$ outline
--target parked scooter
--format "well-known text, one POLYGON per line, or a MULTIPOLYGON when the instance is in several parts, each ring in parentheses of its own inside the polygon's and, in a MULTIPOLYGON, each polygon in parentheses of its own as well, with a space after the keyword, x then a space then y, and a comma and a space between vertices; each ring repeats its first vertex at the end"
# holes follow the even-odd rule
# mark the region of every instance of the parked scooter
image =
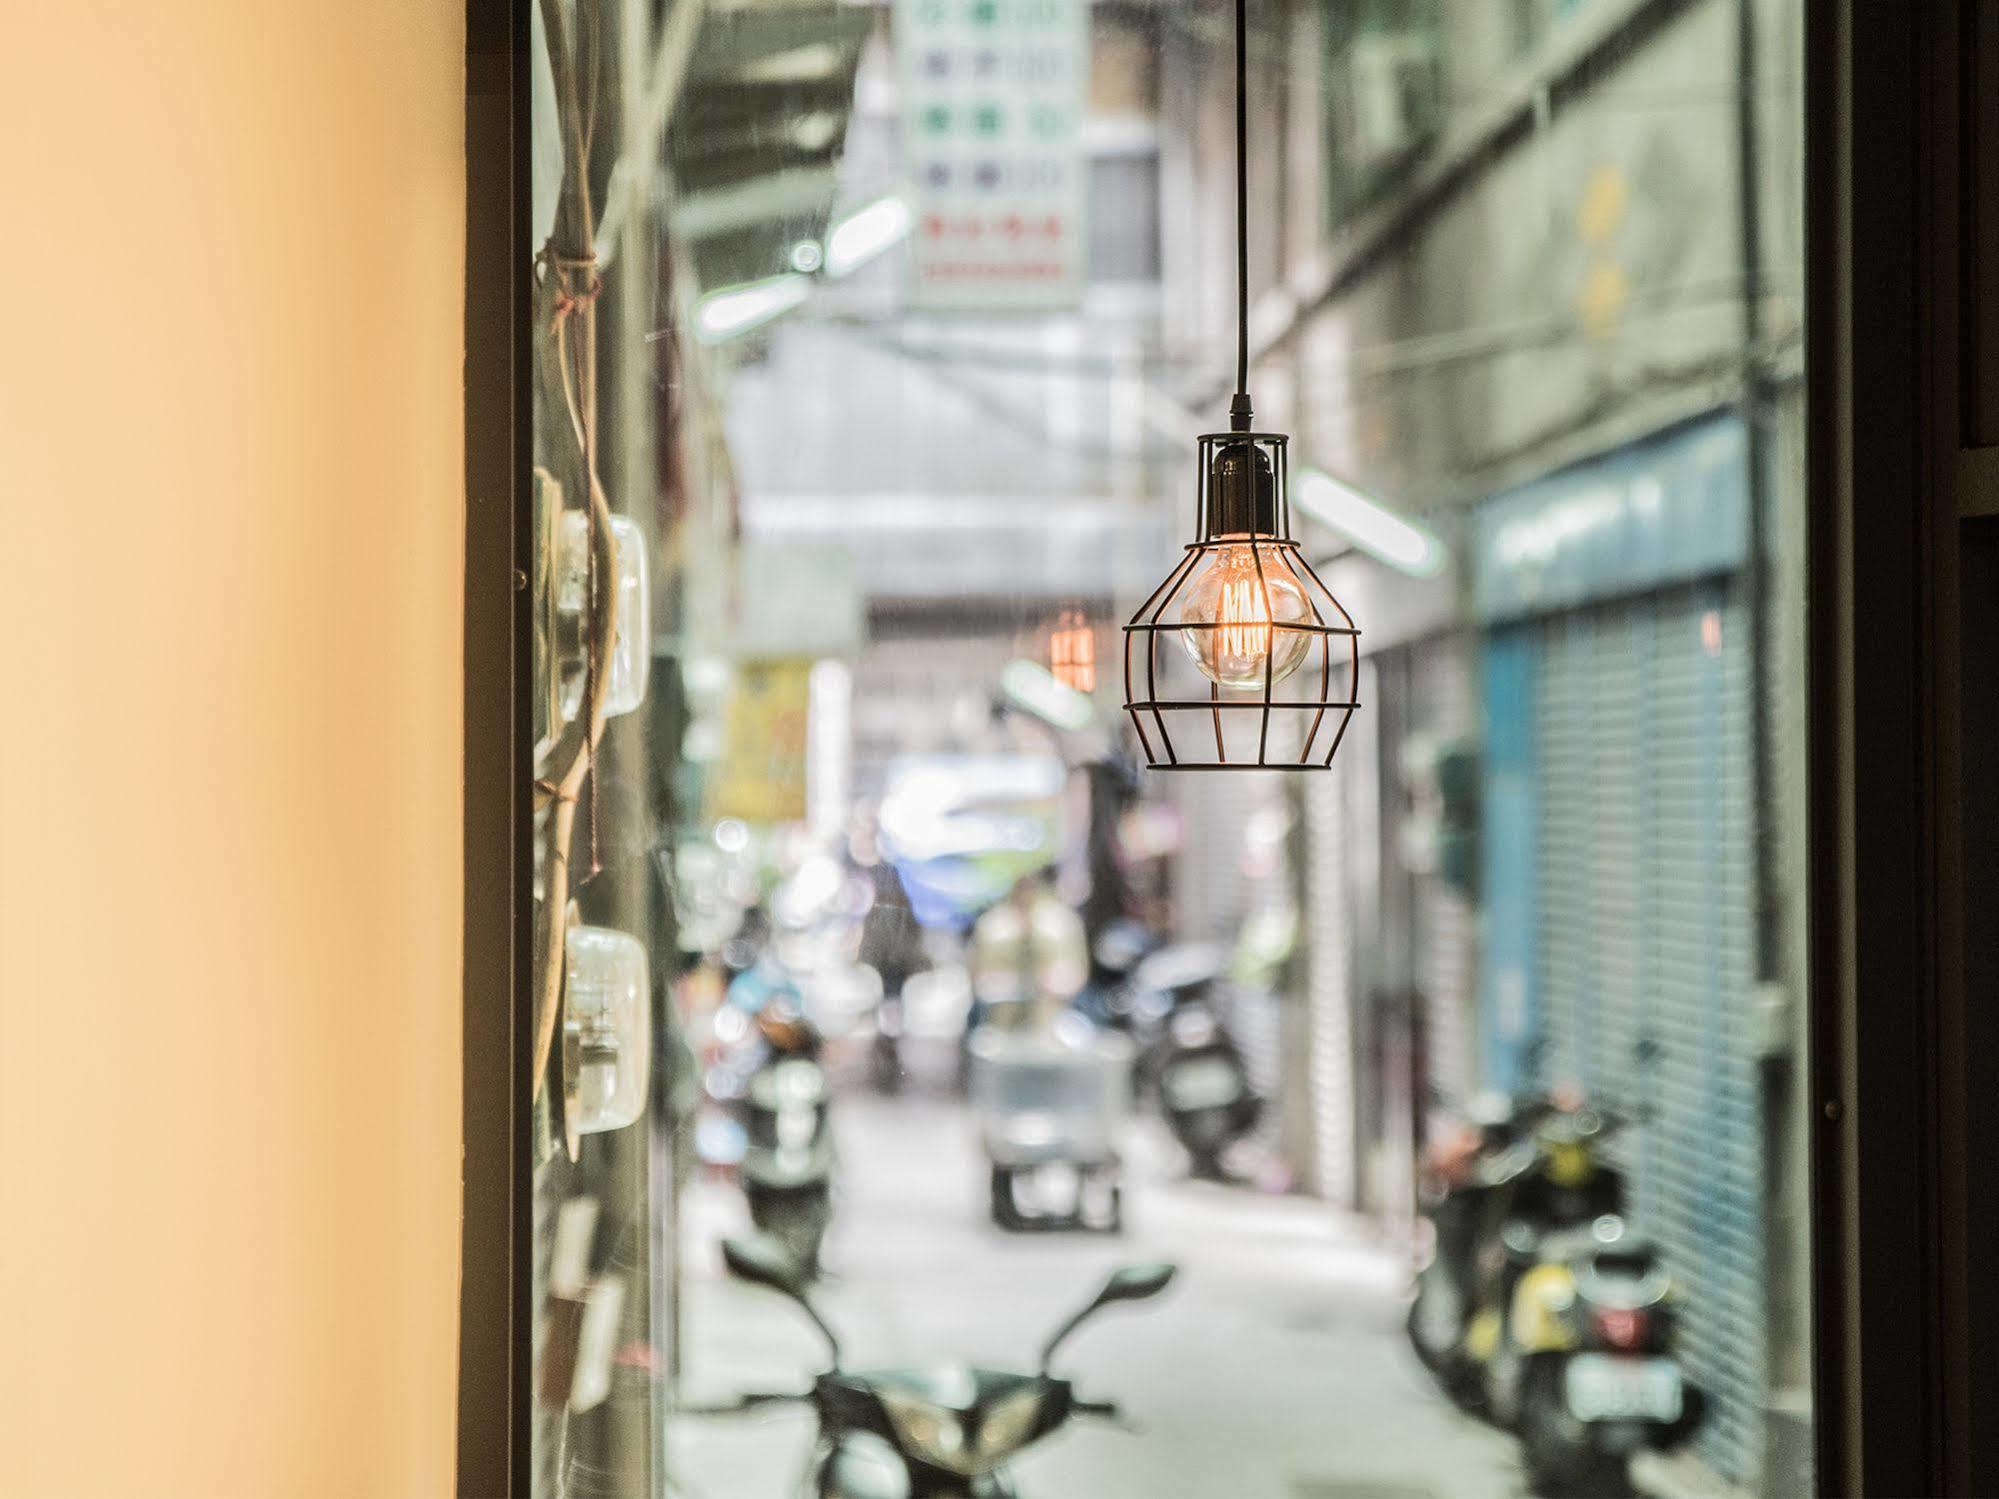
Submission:
POLYGON ((1133 1030, 1134 977, 1144 960, 1161 949, 1163 938, 1149 926, 1135 920, 1121 919, 1109 923, 1097 936, 1091 946, 1089 979, 1071 1004, 1075 1010, 1099 1029, 1133 1030))
POLYGON ((829 1084, 822 1062, 823 1040, 803 1013, 796 987, 767 954, 737 978, 717 1024, 718 1050, 705 1075, 705 1088, 717 1117, 730 1123, 737 1150, 717 1149, 711 1164, 734 1165, 754 1225, 781 1241, 807 1273, 815 1273, 831 1214, 834 1156, 828 1118, 829 1084))
POLYGON ((1689 1384, 1674 1351, 1674 1290, 1653 1249, 1612 1215, 1541 1240, 1515 1289, 1502 1341, 1510 1356, 1492 1365, 1510 1369, 1516 1386, 1506 1398, 1521 1444, 1529 1488, 1539 1495, 1602 1499, 1631 1493, 1628 1461, 1639 1449, 1670 1449, 1689 1439, 1703 1414, 1702 1393, 1689 1384))
MULTIPOLYGON (((1700 1418, 1701 1402, 1673 1352, 1673 1288, 1654 1254, 1626 1224, 1623 1175, 1601 1157, 1602 1148, 1621 1122, 1599 1110, 1554 1100, 1528 1100, 1500 1130, 1511 1142, 1477 1157, 1465 1187, 1475 1219, 1468 1247, 1476 1295, 1461 1337, 1442 1360, 1446 1388, 1520 1434, 1530 1488, 1543 1495, 1611 1496, 1628 1492, 1628 1459, 1642 1447, 1668 1449, 1687 1440, 1700 1418)), ((1421 1354, 1435 1333, 1414 1313, 1410 1327, 1421 1354)), ((1433 1262, 1434 1287, 1445 1273, 1433 1262)))
POLYGON ((748 1395, 716 1414, 751 1411, 777 1404, 807 1403, 817 1412, 820 1437, 797 1494, 803 1499, 1018 1499, 1006 1467, 1019 1453, 1080 1415, 1118 1420, 1115 1404, 1080 1399, 1071 1382, 1050 1372, 1055 1353, 1084 1322, 1108 1305, 1151 1298, 1166 1289, 1176 1270, 1171 1264, 1134 1265, 1115 1271, 1090 1301, 1062 1323, 1044 1345, 1036 1372, 1011 1372, 955 1365, 856 1372, 842 1370, 838 1340, 811 1300, 804 1276, 781 1248, 767 1239, 731 1239, 722 1246, 731 1273, 784 1294, 798 1304, 826 1340, 831 1366, 808 1391, 748 1395))
POLYGON ((834 1153, 828 1124, 828 1079, 816 1060, 806 1056, 779 1054, 749 1080, 745 1109, 746 1147, 737 1172, 753 1224, 780 1243, 805 1275, 816 1275, 831 1214, 834 1153))
POLYGON ((1210 1004, 1203 1000, 1181 1004, 1170 1016, 1151 1068, 1161 1110, 1174 1135, 1189 1157, 1191 1174, 1200 1179, 1221 1180, 1227 1175, 1222 1160, 1228 1148, 1251 1133, 1261 1116, 1262 1100, 1252 1087, 1243 1057, 1210 1004))
POLYGON ((1542 1098, 1516 1102, 1499 1093, 1475 1098, 1462 1121, 1445 1131, 1425 1151, 1418 1182, 1419 1207, 1432 1228, 1428 1253, 1418 1268, 1406 1327, 1414 1351, 1455 1403, 1475 1411, 1483 1401, 1480 1371, 1465 1349, 1465 1340, 1480 1299, 1479 1247, 1497 1222, 1490 1205, 1518 1171, 1522 1159, 1507 1155, 1540 1111, 1552 1106, 1542 1098))
MULTIPOLYGON (((1600 1159, 1597 1146, 1605 1131, 1603 1116, 1573 1100, 1530 1095, 1507 1106, 1485 1099, 1464 1131, 1439 1143, 1426 1163, 1423 1188, 1425 1210, 1435 1230, 1434 1253, 1419 1270, 1408 1326, 1413 1346, 1454 1400, 1474 1413, 1490 1410, 1494 1386, 1490 1365, 1501 1349, 1506 1310, 1519 1277, 1531 1263, 1531 1247, 1544 1235, 1583 1226, 1623 1211, 1622 1175, 1600 1159)), ((1503 1374, 1497 1384, 1502 1401, 1512 1388, 1503 1374)), ((1502 1425, 1510 1421, 1510 1412, 1499 1410, 1502 1425)))
POLYGON ((1153 947, 1130 965, 1121 984, 1101 998, 1097 1006, 1104 1015, 1103 1023, 1129 1033, 1137 1050, 1137 1079, 1142 1089, 1154 1088, 1173 1017, 1185 1008, 1208 1008, 1210 991, 1227 971, 1229 954, 1222 946, 1206 943, 1180 943, 1153 947))
MULTIPOLYGON (((1263 1109, 1241 1054, 1217 1012, 1213 993, 1230 966, 1227 950, 1214 944, 1141 945, 1135 935, 1124 935, 1110 957, 1124 959, 1122 980, 1080 995, 1077 1008, 1098 1024, 1128 1032, 1136 1048, 1134 1090, 1156 1094, 1166 1122, 1188 1155, 1193 1176, 1221 1180, 1223 1153, 1254 1129, 1263 1109)), ((1096 956, 1100 969, 1114 967, 1101 950, 1096 956)))

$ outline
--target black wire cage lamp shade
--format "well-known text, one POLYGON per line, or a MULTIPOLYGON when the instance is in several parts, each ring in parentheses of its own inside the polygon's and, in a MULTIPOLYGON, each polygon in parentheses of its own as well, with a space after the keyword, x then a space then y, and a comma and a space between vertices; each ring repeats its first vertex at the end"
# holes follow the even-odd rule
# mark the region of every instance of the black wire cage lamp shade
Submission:
POLYGON ((1290 536, 1287 436, 1234 429, 1200 436, 1195 537, 1180 561, 1124 627, 1125 705, 1150 768, 1166 770, 1329 769, 1355 709, 1359 629, 1290 536))
POLYGON ((1196 533, 1180 563, 1125 625, 1124 663, 1125 705, 1150 768, 1163 770, 1328 769, 1357 707, 1359 629, 1311 567, 1290 534, 1288 436, 1255 432, 1249 394, 1245 57, 1246 0, 1235 0, 1237 277, 1237 376, 1228 431, 1198 438, 1196 533))

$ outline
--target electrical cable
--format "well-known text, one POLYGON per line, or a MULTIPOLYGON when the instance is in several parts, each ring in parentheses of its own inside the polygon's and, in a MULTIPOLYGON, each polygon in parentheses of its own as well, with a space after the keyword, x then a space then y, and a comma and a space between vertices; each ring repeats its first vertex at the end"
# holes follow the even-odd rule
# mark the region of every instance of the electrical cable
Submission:
POLYGON ((1247 145, 1246 63, 1247 0, 1236 0, 1235 20, 1237 273, 1238 289, 1238 332, 1236 393, 1231 403, 1231 425, 1238 430, 1248 430, 1251 406, 1247 388, 1248 350, 1247 145))

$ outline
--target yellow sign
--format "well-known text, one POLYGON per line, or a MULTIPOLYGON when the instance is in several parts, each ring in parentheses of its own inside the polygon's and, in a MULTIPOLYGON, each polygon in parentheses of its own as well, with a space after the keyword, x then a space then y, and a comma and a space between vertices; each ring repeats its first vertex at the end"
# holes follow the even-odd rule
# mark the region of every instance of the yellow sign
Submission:
POLYGON ((712 783, 710 818, 731 817, 754 823, 798 822, 806 818, 809 682, 814 660, 802 657, 739 662, 727 717, 726 754, 712 783))

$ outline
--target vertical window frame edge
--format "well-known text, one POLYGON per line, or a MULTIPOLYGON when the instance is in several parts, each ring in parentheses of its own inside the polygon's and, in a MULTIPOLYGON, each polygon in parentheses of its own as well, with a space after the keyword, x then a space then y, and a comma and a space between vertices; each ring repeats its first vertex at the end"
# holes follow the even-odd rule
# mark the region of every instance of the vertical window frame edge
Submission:
POLYGON ((1931 668, 1936 658, 1934 472, 1924 399, 1931 388, 1924 280, 1935 225, 1921 170, 1927 133, 1935 128, 1924 94, 1927 28, 1865 0, 1838 0, 1806 11, 1806 249, 1809 537, 1810 975, 1815 1482, 1821 1494, 1947 1494, 1940 1178, 1938 909, 1941 892, 1935 867, 1937 727, 1931 668))
POLYGON ((463 780, 462 1198, 454 1491, 462 1499, 526 1496, 530 1484, 531 1180, 528 977, 532 923, 528 594, 522 586, 530 543, 531 402, 528 105, 528 0, 465 0, 464 596, 463 780))

